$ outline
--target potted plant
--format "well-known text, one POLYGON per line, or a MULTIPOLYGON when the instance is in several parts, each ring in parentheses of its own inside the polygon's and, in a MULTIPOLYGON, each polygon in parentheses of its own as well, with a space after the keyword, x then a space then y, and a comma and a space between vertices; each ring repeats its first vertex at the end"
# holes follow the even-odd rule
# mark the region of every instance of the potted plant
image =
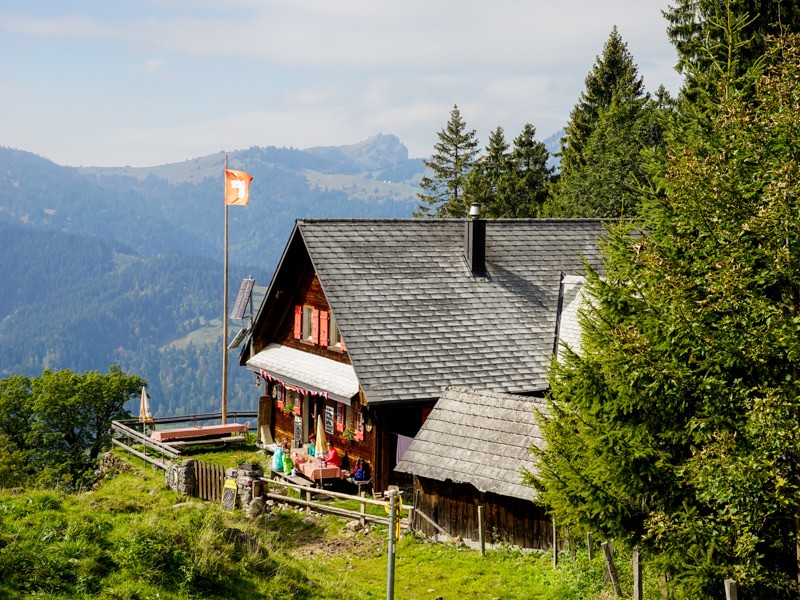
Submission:
POLYGON ((351 444, 355 442, 355 433, 352 427, 348 426, 343 430, 342 434, 342 438, 346 443, 351 444))

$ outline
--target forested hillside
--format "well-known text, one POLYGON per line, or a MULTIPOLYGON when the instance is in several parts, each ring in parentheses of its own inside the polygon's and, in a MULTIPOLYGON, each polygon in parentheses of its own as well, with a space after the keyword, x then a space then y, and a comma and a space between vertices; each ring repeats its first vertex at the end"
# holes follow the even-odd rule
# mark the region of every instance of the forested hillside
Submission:
MULTIPOLYGON (((219 410, 221 368, 224 207, 222 200, 224 154, 145 169, 77 169, 58 165, 29 153, 0 147, 0 301, 0 376, 40 374, 44 368, 105 371, 112 363, 148 380, 156 415, 219 410)), ((414 205, 415 186, 423 165, 408 158, 405 148, 395 136, 378 136, 357 145, 306 150, 254 148, 228 154, 229 165, 254 175, 249 206, 229 208, 229 292, 232 300, 243 277, 255 276, 257 286, 266 286, 297 217, 409 217, 414 205)), ((253 391, 250 379, 231 356, 229 409, 252 408, 253 391)))

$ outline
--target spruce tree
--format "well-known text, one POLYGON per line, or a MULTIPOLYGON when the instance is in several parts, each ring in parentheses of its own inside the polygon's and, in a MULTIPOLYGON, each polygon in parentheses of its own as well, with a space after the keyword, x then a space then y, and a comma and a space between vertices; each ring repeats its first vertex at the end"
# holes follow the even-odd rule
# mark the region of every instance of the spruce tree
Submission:
POLYGON ((478 152, 478 143, 475 130, 467 130, 467 126, 461 115, 457 105, 453 106, 448 123, 437 135, 439 140, 434 147, 435 153, 424 163, 431 173, 424 175, 419 185, 424 191, 417 194, 420 201, 417 209, 414 213, 415 217, 462 218, 468 214, 469 205, 464 196, 465 181, 471 170, 478 152))
POLYGON ((471 171, 465 181, 465 204, 477 203, 481 205, 483 216, 496 218, 500 216, 494 208, 499 202, 499 196, 504 193, 505 183, 509 169, 510 149, 503 128, 499 126, 490 133, 488 143, 485 149, 485 153, 474 161, 471 171))
POLYGON ((607 41, 604 46, 602 56, 598 56, 592 70, 585 80, 585 90, 581 93, 578 102, 571 112, 569 122, 565 129, 565 134, 561 141, 561 172, 569 171, 572 167, 584 164, 583 151, 585 144, 595 127, 599 111, 610 106, 613 96, 620 90, 624 90, 630 98, 641 98, 644 94, 644 86, 636 65, 616 26, 614 26, 607 41))
MULTIPOLYGON (((744 74, 763 55, 768 36, 800 32, 800 3, 794 0, 675 0, 674 4, 663 13, 668 23, 667 33, 678 54, 677 70, 685 74, 684 92, 691 98, 698 83, 697 75, 721 64, 734 76, 744 74), (739 31, 740 42, 731 48, 726 41, 733 30, 739 31)), ((713 87, 705 90, 706 94, 713 91, 713 87)))
POLYGON ((555 169, 547 165, 549 158, 549 154, 543 142, 536 140, 536 128, 531 124, 526 122, 521 133, 515 138, 509 160, 509 168, 493 211, 500 217, 515 218, 534 218, 540 216, 541 208, 548 194, 547 186, 555 169))
POLYGON ((634 189, 641 177, 643 160, 640 153, 660 140, 655 112, 657 107, 644 92, 642 80, 631 55, 615 26, 611 34, 586 81, 586 88, 572 112, 561 143, 561 172, 542 211, 544 217, 613 217, 634 215, 638 209, 634 189))
MULTIPOLYGON (((733 576, 743 597, 769 599, 799 596, 796 517, 800 508, 800 242, 800 127, 795 116, 800 113, 800 38, 776 41, 766 58, 767 72, 749 84, 717 62, 720 77, 711 82, 709 72, 694 74, 700 83, 693 102, 684 102, 666 135, 666 160, 652 163, 652 181, 639 218, 610 229, 605 249, 604 273, 589 273, 588 302, 582 315, 582 352, 564 352, 565 360, 552 366, 550 410, 540 416, 547 447, 537 453, 538 489, 559 523, 638 543, 652 572, 669 572, 674 595, 684 598, 722 598, 722 580, 733 576), (745 86, 753 95, 738 93, 745 86)), ((730 30, 729 47, 737 48, 740 30, 730 30)))

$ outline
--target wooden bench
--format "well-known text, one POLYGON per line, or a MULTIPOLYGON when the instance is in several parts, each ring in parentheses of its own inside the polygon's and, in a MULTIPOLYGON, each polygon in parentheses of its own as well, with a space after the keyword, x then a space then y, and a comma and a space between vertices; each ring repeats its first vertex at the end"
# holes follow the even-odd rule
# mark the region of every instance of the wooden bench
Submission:
POLYGON ((246 437, 242 436, 231 436, 227 437, 202 439, 188 440, 180 440, 164 442, 166 444, 171 447, 178 449, 191 446, 210 445, 235 445, 247 442, 246 437))

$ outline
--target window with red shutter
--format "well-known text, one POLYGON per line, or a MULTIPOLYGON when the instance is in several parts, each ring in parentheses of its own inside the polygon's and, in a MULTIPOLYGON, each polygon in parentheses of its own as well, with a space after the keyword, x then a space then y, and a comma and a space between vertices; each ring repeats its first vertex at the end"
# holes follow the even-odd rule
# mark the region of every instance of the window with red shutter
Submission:
POLYGON ((299 305, 295 305, 294 326, 294 339, 301 339, 302 335, 302 319, 303 307, 299 305))

